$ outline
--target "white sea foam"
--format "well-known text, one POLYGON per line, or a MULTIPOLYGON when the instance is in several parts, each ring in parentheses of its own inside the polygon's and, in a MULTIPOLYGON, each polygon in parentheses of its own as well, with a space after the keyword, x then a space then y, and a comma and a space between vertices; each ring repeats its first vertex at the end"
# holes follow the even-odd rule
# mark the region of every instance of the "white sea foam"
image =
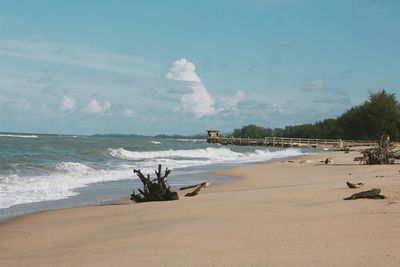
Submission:
POLYGON ((20 138, 38 138, 38 136, 36 135, 27 135, 11 134, 0 134, 0 137, 5 137, 20 138))
POLYGON ((177 150, 169 149, 171 150, 153 151, 130 151, 123 148, 116 149, 109 149, 110 153, 113 157, 125 159, 136 160, 148 159, 161 158, 206 158, 204 159, 211 158, 224 157, 229 158, 233 157, 236 158, 242 155, 240 153, 234 152, 227 148, 213 148, 197 149, 181 150, 177 150))
POLYGON ((194 143, 201 142, 206 142, 206 139, 177 139, 178 141, 187 142, 196 142, 194 143))
POLYGON ((235 152, 226 147, 221 147, 217 148, 211 147, 201 149, 173 150, 174 149, 157 151, 130 151, 123 148, 113 149, 109 149, 109 153, 114 157, 129 160, 138 160, 161 159, 177 159, 175 160, 184 159, 191 160, 198 159, 195 163, 204 162, 207 164, 211 162, 217 163, 230 162, 238 162, 261 161, 269 160, 269 159, 285 157, 304 154, 298 149, 289 149, 274 151, 272 152, 267 149, 263 150, 256 150, 255 152, 243 153, 235 152))
POLYGON ((210 147, 202 149, 172 150, 148 151, 130 151, 123 148, 113 149, 109 149, 109 153, 115 158, 122 161, 109 170, 106 166, 102 169, 96 168, 88 164, 71 162, 64 162, 56 164, 50 174, 33 176, 21 175, 16 175, 0 176, 0 209, 9 207, 18 204, 60 199, 79 194, 74 189, 83 187, 93 183, 135 178, 132 172, 133 168, 141 169, 144 173, 153 173, 155 165, 161 164, 175 170, 187 167, 202 166, 211 164, 230 163, 253 162, 265 161, 272 159, 304 154, 298 149, 287 149, 275 151, 270 151, 267 149, 260 149, 252 152, 242 153, 236 152, 231 150, 227 147, 210 147))
POLYGON ((54 173, 48 175, 36 176, 25 176, 13 175, 0 177, 0 208, 7 208, 14 205, 25 203, 37 202, 41 201, 61 199, 78 194, 74 189, 86 186, 86 185, 99 182, 120 180, 123 179, 133 179, 132 169, 127 167, 120 170, 96 170, 82 163, 65 162, 57 165, 54 173))
POLYGON ((153 141, 149 141, 153 144, 161 144, 161 142, 152 140, 153 141))

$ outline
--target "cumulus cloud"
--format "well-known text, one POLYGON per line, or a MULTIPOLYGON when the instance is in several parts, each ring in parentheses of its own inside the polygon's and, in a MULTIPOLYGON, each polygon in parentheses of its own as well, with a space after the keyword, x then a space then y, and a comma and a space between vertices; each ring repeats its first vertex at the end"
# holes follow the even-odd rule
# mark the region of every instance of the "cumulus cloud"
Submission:
POLYGON ((235 95, 231 96, 226 96, 219 99, 218 104, 218 112, 223 114, 224 116, 239 115, 240 113, 239 104, 240 102, 245 100, 246 96, 244 92, 242 91, 238 91, 235 95))
POLYGON ((216 111, 214 106, 214 102, 203 85, 201 84, 193 85, 193 92, 190 94, 185 94, 181 97, 182 105, 184 110, 191 110, 196 118, 200 118, 214 114, 216 111))
POLYGON ((128 118, 134 117, 135 113, 132 109, 128 108, 125 108, 123 114, 124 112, 124 116, 128 118))
POLYGON ((183 90, 181 86, 179 87, 179 93, 182 93, 181 99, 182 109, 193 113, 196 118, 200 118, 211 115, 215 114, 216 110, 214 106, 214 101, 202 83, 200 78, 195 71, 195 65, 184 58, 175 61, 172 65, 169 71, 165 76, 167 79, 174 80, 181 82, 189 82, 185 85, 189 90, 183 90))
POLYGON ((182 87, 176 86, 174 87, 169 89, 168 92, 172 94, 188 94, 193 93, 193 89, 191 88, 189 88, 184 86, 182 87))
POLYGON ((76 110, 76 100, 70 97, 66 96, 64 96, 61 101, 60 110, 60 111, 65 112, 72 112, 76 110))
POLYGON ((97 101, 98 100, 91 100, 86 107, 85 110, 86 111, 91 114, 104 114, 111 109, 112 106, 110 102, 106 102, 102 103, 97 101))
POLYGON ((195 65, 184 58, 181 59, 176 61, 175 61, 170 68, 169 72, 164 76, 168 79, 182 81, 201 82, 200 78, 195 71, 195 65))
POLYGON ((242 91, 238 91, 234 96, 228 97, 224 97, 221 99, 222 105, 224 109, 237 109, 238 105, 238 103, 246 98, 246 96, 244 92, 242 91))

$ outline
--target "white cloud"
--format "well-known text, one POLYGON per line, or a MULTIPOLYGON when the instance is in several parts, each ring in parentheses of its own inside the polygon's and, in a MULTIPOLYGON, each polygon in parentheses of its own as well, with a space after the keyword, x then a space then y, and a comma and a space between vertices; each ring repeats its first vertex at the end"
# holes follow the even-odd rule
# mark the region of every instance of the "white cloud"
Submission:
POLYGON ((221 105, 223 110, 237 110, 239 102, 245 99, 246 97, 245 93, 244 92, 240 90, 234 96, 228 97, 223 97, 221 100, 221 105))
POLYGON ((96 48, 90 47, 80 47, 69 44, 46 42, 27 40, 2 40, 0 43, 0 55, 22 59, 30 61, 37 61, 55 64, 62 64, 99 71, 117 73, 131 75, 138 75, 144 77, 156 77, 156 73, 152 70, 155 66, 154 63, 144 60, 133 58, 128 55, 119 54, 106 51, 102 51, 96 48))
POLYGON ((214 105, 214 100, 211 98, 206 89, 202 84, 196 84, 192 86, 193 92, 190 94, 184 94, 181 98, 182 105, 184 110, 190 110, 194 114, 196 118, 200 118, 211 115, 215 114, 216 112, 214 105))
POLYGON ((130 118, 135 116, 135 112, 131 109, 129 108, 125 108, 123 114, 124 112, 125 117, 130 118))
POLYGON ((214 101, 202 83, 200 78, 195 71, 195 65, 184 58, 175 61, 172 65, 169 71, 165 76, 167 79, 180 81, 185 82, 191 82, 187 85, 192 91, 188 90, 187 92, 180 90, 183 94, 181 98, 182 109, 188 111, 192 112, 196 118, 200 118, 211 115, 215 114, 216 110, 214 106, 214 101))
POLYGON ((60 110, 60 111, 64 112, 72 112, 76 110, 76 100, 70 97, 66 96, 64 96, 61 101, 60 110))
POLYGON ((323 80, 312 80, 304 87, 303 88, 304 91, 322 91, 324 89, 325 85, 325 81, 323 80))
POLYGON ((110 110, 112 106, 110 102, 106 102, 102 103, 97 101, 98 100, 91 100, 88 104, 85 109, 88 113, 95 114, 103 114, 110 110))
POLYGON ((195 65, 184 58, 181 59, 176 61, 172 64, 172 65, 169 71, 165 76, 168 79, 182 81, 201 82, 200 78, 195 71, 195 65))
POLYGON ((324 87, 325 81, 323 80, 314 80, 310 81, 310 87, 316 90, 320 90, 324 87))

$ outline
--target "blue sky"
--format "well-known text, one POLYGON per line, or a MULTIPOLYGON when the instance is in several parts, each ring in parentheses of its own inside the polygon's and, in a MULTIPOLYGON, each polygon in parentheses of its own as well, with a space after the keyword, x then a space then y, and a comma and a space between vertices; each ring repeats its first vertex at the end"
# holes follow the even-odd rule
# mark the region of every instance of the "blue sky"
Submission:
POLYGON ((102 133, 136 133, 140 134, 175 133, 185 134, 200 133, 211 127, 227 131, 246 124, 253 123, 267 127, 280 127, 290 124, 306 123, 337 116, 353 105, 359 104, 368 97, 368 92, 383 88, 400 96, 400 1, 351 1, 276 0, 144 1, 8 1, 0 0, 0 131, 83 134, 102 133))

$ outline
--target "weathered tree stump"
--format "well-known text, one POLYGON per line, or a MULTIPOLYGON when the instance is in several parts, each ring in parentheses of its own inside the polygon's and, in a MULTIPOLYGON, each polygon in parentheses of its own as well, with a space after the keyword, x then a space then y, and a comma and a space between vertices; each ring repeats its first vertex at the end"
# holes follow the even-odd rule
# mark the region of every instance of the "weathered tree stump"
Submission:
POLYGON ((161 163, 155 173, 157 178, 153 180, 150 179, 150 175, 148 173, 147 177, 139 170, 134 169, 134 172, 139 178, 143 184, 143 190, 139 189, 138 188, 139 194, 135 194, 135 190, 131 195, 131 200, 135 202, 161 201, 176 200, 180 199, 177 192, 171 191, 171 189, 167 182, 166 178, 170 173, 172 171, 166 168, 163 176, 161 170, 162 168, 161 163))

